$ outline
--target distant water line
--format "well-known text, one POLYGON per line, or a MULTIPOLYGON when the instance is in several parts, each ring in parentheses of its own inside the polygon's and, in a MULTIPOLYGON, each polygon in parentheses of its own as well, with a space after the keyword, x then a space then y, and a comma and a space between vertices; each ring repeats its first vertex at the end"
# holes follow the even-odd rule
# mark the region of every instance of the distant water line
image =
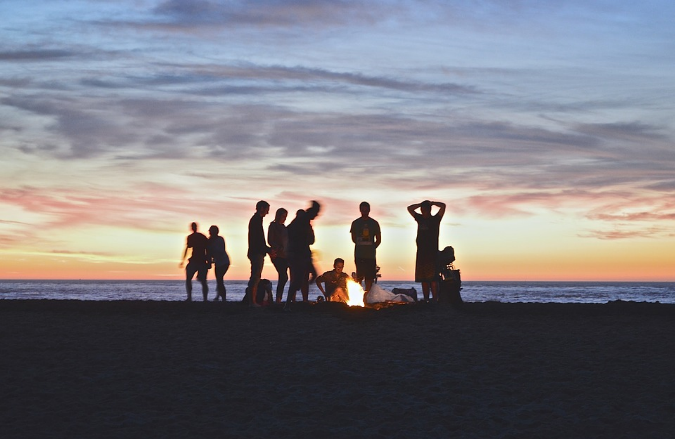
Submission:
MULTIPOLYGON (((465 281, 461 292, 463 299, 470 302, 480 302, 493 301, 509 303, 520 302, 551 303, 604 303, 617 300, 643 302, 675 303, 675 282, 521 282, 515 281, 501 282, 465 281)), ((185 282, 177 280, 155 281, 43 280, 0 280, 0 300, 30 299, 75 300, 136 300, 159 301, 181 301, 186 299, 185 282)), ((227 301, 241 301, 244 295, 247 281, 226 281, 227 301)), ((421 286, 412 281, 380 281, 379 286, 390 291, 394 288, 415 288, 421 298, 421 286)), ((194 280, 193 285, 193 300, 202 301, 201 286, 194 280)), ((310 286, 310 300, 315 300, 319 293, 318 287, 310 286)), ((209 301, 215 297, 215 282, 210 281, 209 286, 209 301)))

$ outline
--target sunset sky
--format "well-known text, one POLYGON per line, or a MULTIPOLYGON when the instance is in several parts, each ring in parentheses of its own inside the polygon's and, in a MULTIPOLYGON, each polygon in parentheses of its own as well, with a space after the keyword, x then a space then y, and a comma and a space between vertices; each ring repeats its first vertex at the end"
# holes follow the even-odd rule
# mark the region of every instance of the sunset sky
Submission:
MULTIPOLYGON (((385 281, 413 279, 416 225, 405 207, 429 198, 447 203, 439 245, 454 245, 464 280, 675 280, 675 1, 570 0, 394 1, 312 0, 209 1, 83 0, 77 1, 1 0, 0 13, 0 278, 181 279, 180 259, 191 220, 205 233, 211 224, 219 224, 233 262, 226 279, 247 279, 246 237, 248 220, 260 198, 272 204, 265 229, 279 206, 294 212, 315 198, 325 207, 314 223, 319 269, 328 270, 335 256, 347 259, 345 272, 354 270, 349 228, 361 201, 369 201, 383 232, 377 258, 385 281)), ((263 276, 277 278, 268 259, 263 276)))

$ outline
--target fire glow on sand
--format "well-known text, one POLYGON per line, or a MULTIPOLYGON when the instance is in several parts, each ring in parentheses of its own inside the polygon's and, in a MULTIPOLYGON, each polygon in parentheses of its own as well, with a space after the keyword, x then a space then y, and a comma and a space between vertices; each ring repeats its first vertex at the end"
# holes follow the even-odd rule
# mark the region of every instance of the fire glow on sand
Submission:
POLYGON ((347 304, 350 306, 357 306, 364 307, 364 295, 365 293, 363 289, 360 284, 352 280, 347 280, 347 289, 348 297, 347 304))

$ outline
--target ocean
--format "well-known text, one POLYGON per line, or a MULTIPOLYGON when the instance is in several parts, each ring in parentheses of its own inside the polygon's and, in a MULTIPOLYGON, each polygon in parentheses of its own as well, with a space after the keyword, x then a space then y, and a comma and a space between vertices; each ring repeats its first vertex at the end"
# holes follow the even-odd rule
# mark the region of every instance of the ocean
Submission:
MULTIPOLYGON (((503 282, 463 281, 461 294, 463 299, 469 302, 483 302, 492 301, 509 303, 522 302, 547 303, 605 303, 617 300, 643 302, 675 303, 675 282, 521 282, 515 281, 503 282)), ((37 299, 102 301, 111 300, 183 301, 186 297, 184 281, 171 280, 165 281, 127 281, 117 280, 111 281, 89 280, 0 280, 0 300, 37 299)), ((227 301, 241 301, 246 287, 246 281, 226 281, 227 301)), ((377 284, 384 289, 390 291, 394 288, 415 288, 421 298, 421 286, 411 281, 381 281, 377 284)), ((197 281, 193 281, 193 300, 202 301, 201 287, 197 281)), ((318 287, 311 285, 309 298, 314 301, 319 294, 318 287)), ((209 301, 215 296, 215 281, 209 281, 209 301)), ((300 301, 302 294, 297 294, 300 301)))

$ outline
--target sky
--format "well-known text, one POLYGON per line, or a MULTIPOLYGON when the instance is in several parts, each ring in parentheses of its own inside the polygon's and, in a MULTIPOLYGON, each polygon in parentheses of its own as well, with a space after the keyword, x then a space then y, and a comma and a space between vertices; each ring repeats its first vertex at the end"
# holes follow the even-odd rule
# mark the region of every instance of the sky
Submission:
MULTIPOLYGON (((444 1, 308 0, 211 1, 87 0, 57 2, 0 0, 0 239, 0 279, 182 279, 179 263, 192 220, 205 234, 211 224, 219 225, 233 263, 225 279, 247 279, 251 267, 246 257, 247 224, 259 199, 272 204, 265 229, 280 206, 292 213, 317 199, 324 207, 315 222, 315 257, 319 270, 329 270, 335 257, 345 258, 347 272, 354 270, 350 227, 361 201, 368 201, 383 231, 377 259, 384 280, 413 280, 416 225, 406 206, 428 199, 448 205, 440 229, 440 248, 453 245, 464 280, 560 280, 675 281, 675 26, 675 3, 669 1, 517 0, 444 1)), ((263 277, 277 278, 268 259, 263 277)))

